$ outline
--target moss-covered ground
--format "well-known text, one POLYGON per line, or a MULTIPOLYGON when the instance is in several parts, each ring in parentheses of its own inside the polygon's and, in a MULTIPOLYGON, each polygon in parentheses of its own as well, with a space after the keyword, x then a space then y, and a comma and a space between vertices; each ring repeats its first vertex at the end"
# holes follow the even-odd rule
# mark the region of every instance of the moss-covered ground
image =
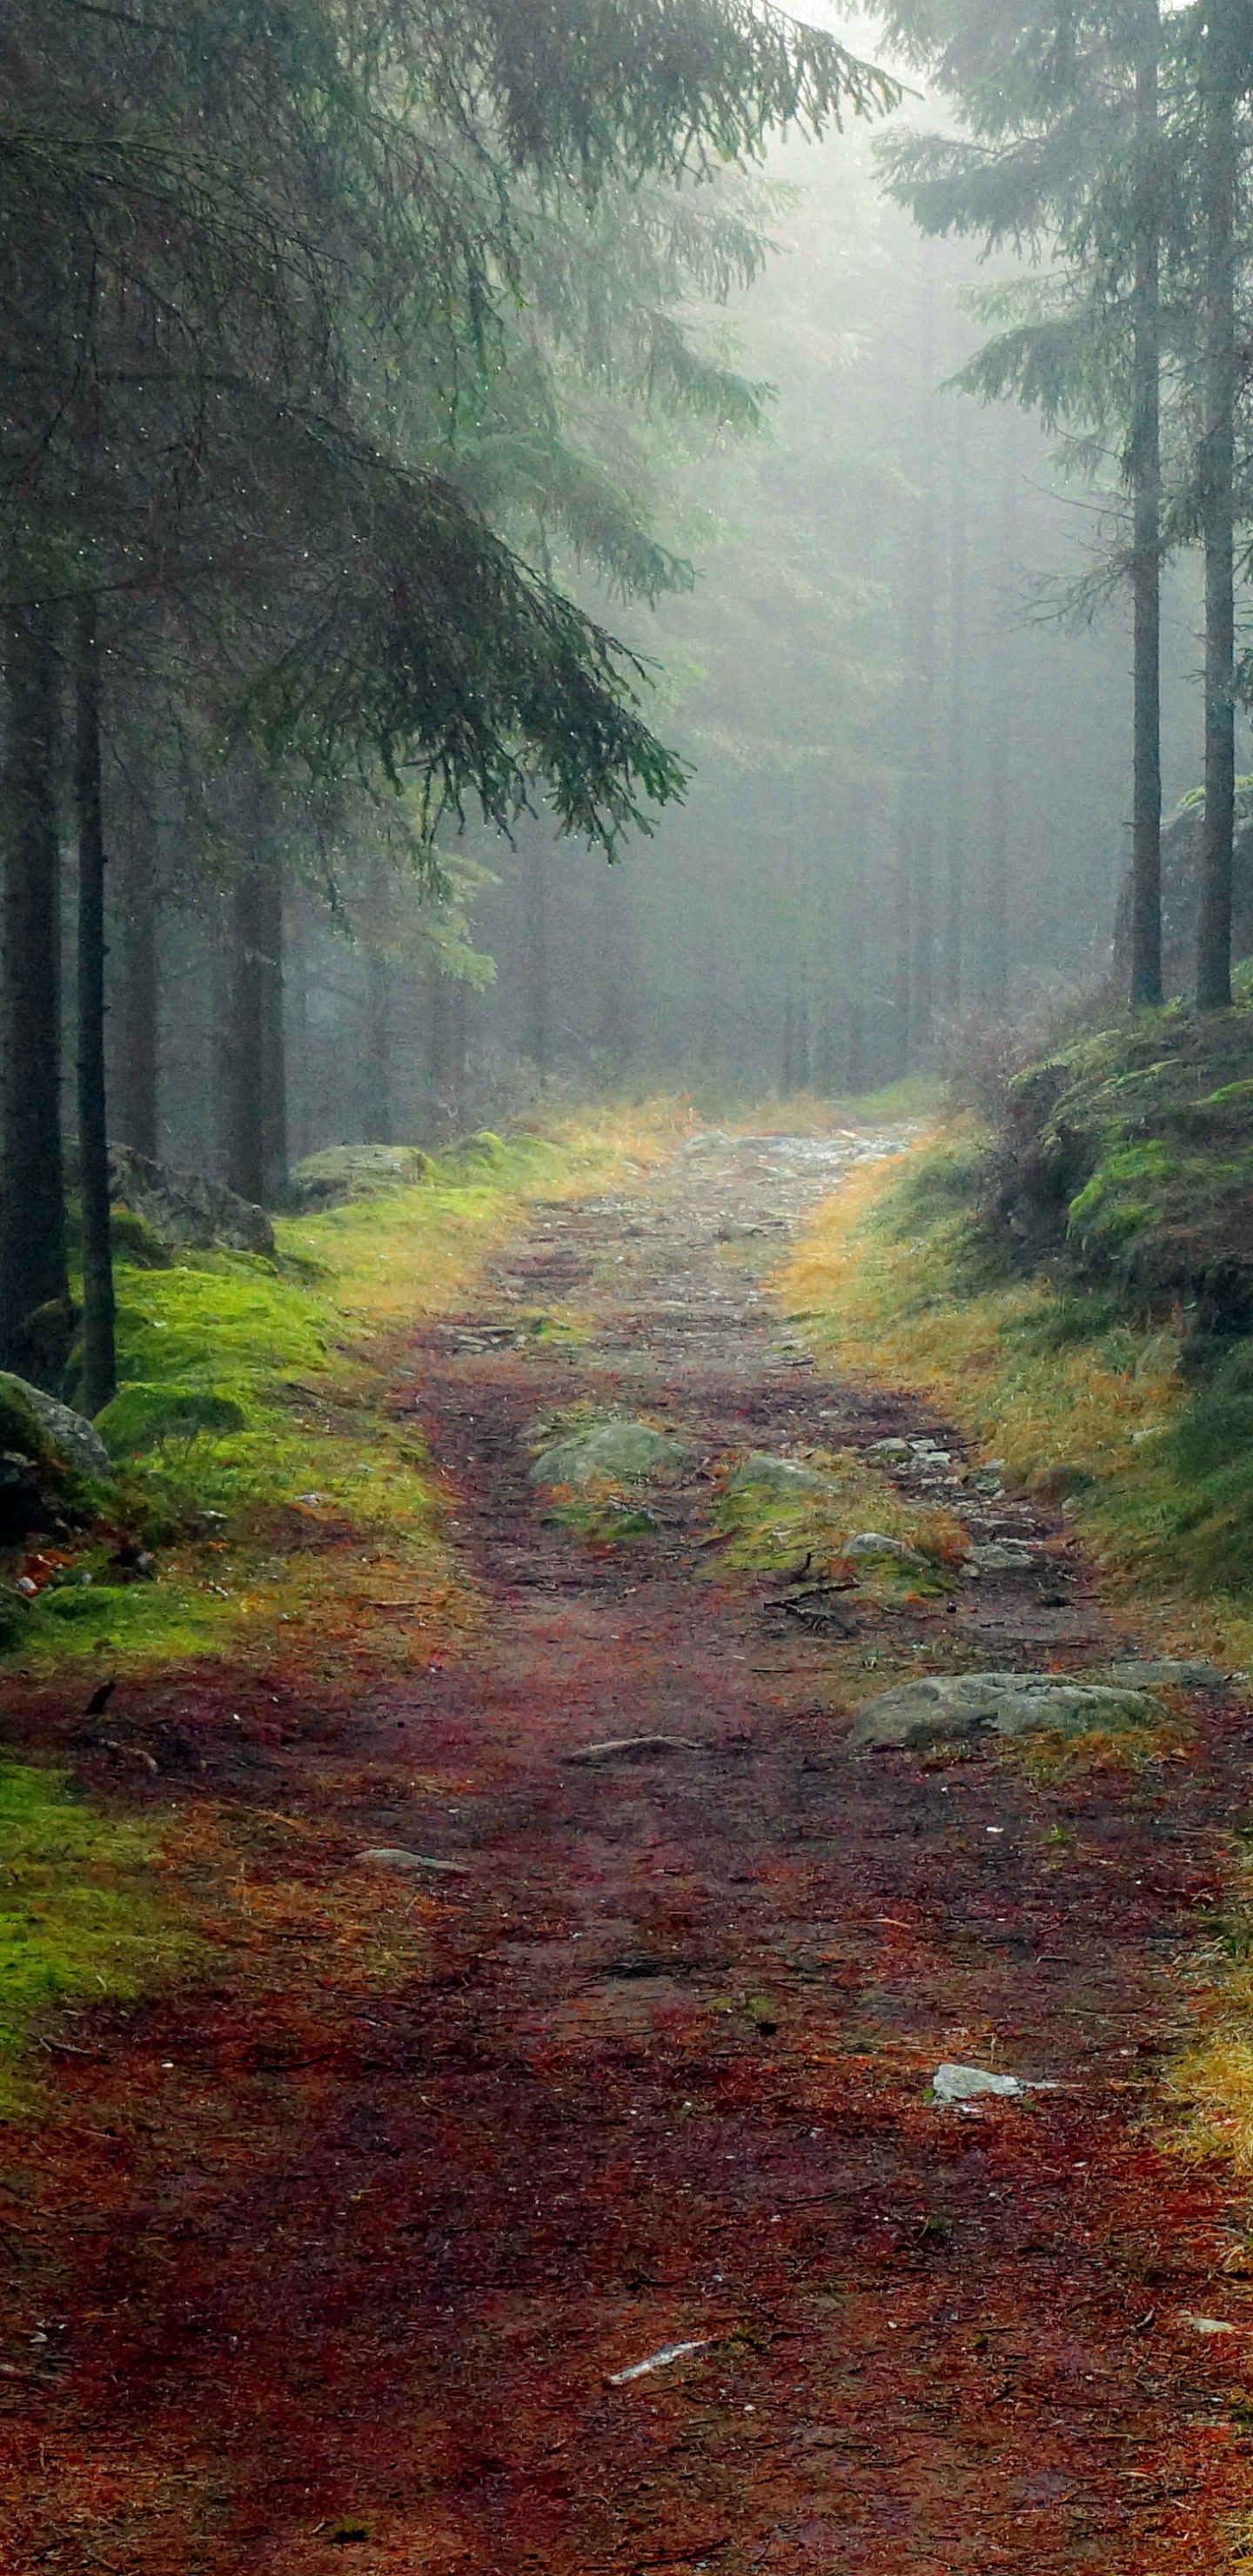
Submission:
MULTIPOLYGON (((419 1431, 387 1402, 407 1323, 455 1307, 484 1257, 511 1232, 528 1202, 594 1190, 656 1151, 674 1111, 574 1121, 553 1135, 470 1139, 408 1184, 373 1174, 365 1154, 358 1193, 316 1215, 277 1221, 275 1260, 231 1252, 184 1253, 169 1268, 118 1267, 119 1394, 98 1423, 115 1461, 115 1476, 96 1498, 100 1517, 79 1543, 62 1540, 10 1648, 10 1662, 38 1677, 75 1662, 120 1671, 245 1645, 251 1650, 295 1624, 356 1628, 362 1590, 377 1595, 395 1577, 429 1592, 431 1618, 451 1613, 456 1586, 440 1529, 440 1509, 419 1431), (114 1562, 124 1541, 140 1542, 156 1559, 156 1580, 134 1580, 114 1562)), ((527 1319, 542 1336, 545 1317, 527 1319)))
MULTIPOLYGON (((71 2006, 76 1999, 131 1995, 183 1955, 186 1947, 163 1916, 153 1875, 157 1841, 149 1828, 95 1811, 74 1795, 61 1773, 7 1760, 0 1763, 0 2118, 27 2106, 31 2088, 17 2071, 33 2024, 54 2005, 71 2006)), ((72 2046, 61 2020, 62 2039, 44 2046, 72 2046)))
MULTIPOLYGON (((18 1625, 4 1662, 17 1681, 63 1682, 86 1703, 95 1685, 227 1655, 250 1667, 351 1656, 355 1667, 427 1660, 474 1612, 444 1536, 442 1502, 416 1425, 387 1402, 412 1319, 457 1308, 484 1260, 521 1221, 528 1203, 594 1192, 657 1156, 685 1114, 667 1107, 573 1121, 548 1137, 474 1138, 406 1184, 363 1168, 357 1193, 318 1215, 278 1221, 275 1260, 234 1253, 183 1253, 168 1266, 118 1265, 120 1393, 99 1424, 116 1461, 113 1478, 85 1496, 91 1516, 56 1542, 11 1551, 3 1566, 5 1603, 18 1625), (141 1545, 155 1563, 147 1580, 118 1559, 141 1545), (25 1607, 13 1587, 24 1572, 43 1587, 25 1607)), ((160 1834, 74 1796, 61 1772, 12 1760, 0 1765, 0 2117, 33 2101, 30 2038, 52 2005, 134 1992, 190 1948, 159 1899, 160 1834)), ((207 1811, 196 1826, 195 1867, 219 1911, 241 1863, 226 1850, 232 1820, 207 1811)), ((345 1939, 361 1964, 360 1897, 345 1939)))

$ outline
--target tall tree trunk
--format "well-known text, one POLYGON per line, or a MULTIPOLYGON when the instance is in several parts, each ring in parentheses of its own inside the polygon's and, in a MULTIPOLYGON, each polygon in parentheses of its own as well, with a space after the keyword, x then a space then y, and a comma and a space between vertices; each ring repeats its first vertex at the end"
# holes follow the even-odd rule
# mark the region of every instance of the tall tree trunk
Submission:
POLYGON ((68 1305, 60 1095, 60 860, 58 826, 58 785, 61 750, 60 673, 55 617, 38 605, 7 619, 3 632, 8 708, 0 817, 3 827, 2 968, 4 1071, 0 1209, 0 1365, 28 1375, 37 1363, 25 1329, 33 1310, 53 1300, 68 1305))
POLYGON ((387 959, 373 950, 366 958, 366 1062, 369 1096, 366 1121, 368 1140, 386 1145, 393 1144, 391 975, 387 959))
POLYGON ((1196 1001, 1204 1011, 1227 1009, 1231 1003, 1232 870, 1235 809, 1234 600, 1234 409, 1237 369, 1235 335, 1235 226, 1236 170, 1235 90, 1225 12, 1220 12, 1206 35, 1203 74, 1205 109, 1205 401, 1200 480, 1205 569, 1205 786, 1196 1001))
POLYGON ((943 987, 945 1008, 954 1017, 961 1009, 963 985, 963 962, 966 819, 965 805, 966 560, 966 495, 963 448, 959 425, 954 424, 950 465, 949 588, 949 678, 947 720, 947 820, 943 987))
MULTIPOLYGON (((390 960, 377 943, 366 950, 366 1069, 370 1096, 364 1123, 368 1140, 388 1145, 394 1141, 393 1089, 392 972, 390 960)), ((389 890, 386 868, 377 857, 371 863, 366 890, 368 936, 376 943, 386 938, 390 917, 389 890)))
POLYGON ((620 863, 600 871, 600 927, 601 1003, 599 1015, 599 1042, 609 1071, 619 1077, 627 1072, 635 1052, 636 1036, 633 1008, 635 973, 631 913, 631 884, 625 867, 620 863))
POLYGON ((1160 670, 1160 222, 1158 210, 1158 105, 1160 28, 1158 0, 1147 0, 1136 72, 1137 191, 1134 296, 1133 394, 1130 457, 1133 497, 1133 779, 1131 1008, 1154 1007, 1162 1001, 1160 670))
POLYGON ((282 876, 268 830, 263 830, 260 842, 238 874, 232 893, 232 972, 228 1082, 228 1179, 231 1187, 253 1202, 272 1205, 282 1197, 287 1182, 286 1081, 283 1011, 282 876))
POLYGON ((925 277, 919 341, 923 378, 923 429, 920 458, 922 483, 917 543, 913 652, 916 675, 914 722, 916 780, 913 799, 913 991, 911 1009, 911 1049, 917 1060, 925 1064, 931 1051, 935 991, 934 854, 936 643, 936 442, 934 389, 934 301, 930 277, 925 277))
POLYGON ((113 1115, 119 1139, 153 1160, 158 1154, 159 987, 157 948, 157 879, 155 782, 150 763, 133 758, 135 774, 120 856, 120 1023, 115 1061, 116 1087, 113 1115))
POLYGON ((902 1078, 912 1070, 911 1024, 911 985, 913 894, 912 781, 903 775, 898 784, 893 910, 893 1021, 889 1054, 892 1080, 902 1078))
POLYGON ((78 854, 77 959, 77 1091, 83 1283, 83 1358, 79 1392, 80 1409, 91 1418, 110 1402, 116 1391, 115 1305, 111 1242, 105 1053, 105 881, 100 714, 100 653, 95 600, 85 595, 75 611, 75 790, 78 854))
POLYGON ((1001 491, 998 519, 1000 634, 997 639, 998 680, 991 697, 988 787, 988 862, 986 891, 985 996, 995 1011, 1005 1009, 1008 986, 1008 887, 1010 856, 1010 713, 1014 699, 1010 675, 1013 610, 1012 570, 1017 473, 1010 419, 1002 423, 1001 491))
POLYGON ((548 850, 541 823, 528 834, 529 880, 525 888, 526 1020, 525 1051, 535 1068, 542 1090, 550 1069, 550 924, 548 850))

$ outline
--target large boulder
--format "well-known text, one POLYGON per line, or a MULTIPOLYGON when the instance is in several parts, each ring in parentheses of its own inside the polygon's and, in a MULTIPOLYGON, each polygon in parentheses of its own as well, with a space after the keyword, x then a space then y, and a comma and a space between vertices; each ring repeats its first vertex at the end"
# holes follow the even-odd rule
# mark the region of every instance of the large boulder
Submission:
POLYGON ((851 1738, 858 1749, 917 1749, 933 1744, 966 1740, 985 1732, 1005 1737, 1055 1730, 1070 1734, 1148 1726, 1160 1721, 1164 1713, 1159 1702, 1146 1692, 1080 1676, 1073 1679, 1050 1673, 994 1673, 925 1677, 875 1695, 858 1709, 851 1738))
POLYGON ((228 1248, 270 1256, 275 1249, 272 1225, 266 1211, 207 1176, 164 1167, 125 1145, 109 1146, 110 1200, 137 1212, 163 1242, 192 1249, 228 1248))
POLYGON ((616 1485, 647 1482, 682 1468, 691 1455, 689 1447, 674 1436, 640 1421, 615 1419, 589 1426, 544 1449, 535 1459, 530 1473, 537 1483, 582 1488, 605 1480, 616 1485))
POLYGON ((436 1176, 439 1166, 423 1148, 413 1145, 358 1144, 328 1148, 307 1157, 296 1166, 289 1189, 292 1207, 310 1213, 347 1201, 374 1197, 394 1188, 419 1185, 436 1176))
POLYGON ((109 1453, 91 1421, 37 1387, 15 1377, 0 1380, 7 1389, 18 1391, 38 1418, 48 1442, 74 1470, 94 1476, 107 1476, 112 1472, 109 1453))
MULTIPOLYGON (((55 1526, 70 1499, 66 1489, 67 1471, 101 1477, 111 1474, 109 1455, 91 1423, 31 1383, 13 1374, 0 1372, 0 1544, 12 1544, 34 1529, 55 1526)), ((0 1650, 6 1641, 0 1633, 0 1650)))

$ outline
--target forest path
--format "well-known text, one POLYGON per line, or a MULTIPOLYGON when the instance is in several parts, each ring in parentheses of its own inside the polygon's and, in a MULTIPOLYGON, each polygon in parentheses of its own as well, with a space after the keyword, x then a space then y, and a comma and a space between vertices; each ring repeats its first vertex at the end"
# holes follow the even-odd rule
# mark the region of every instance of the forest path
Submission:
MULTIPOLYGON (((129 2575, 610 2576, 707 2569, 715 2576, 985 2576, 998 2569, 1216 2576, 1253 2483, 1233 2388, 1243 2375, 1253 2298, 1229 2185, 1157 2151, 1148 2125, 1154 2065, 1180 2021, 1178 1976, 1230 1817, 1244 1814, 1253 1717, 1227 1700, 1208 1707, 1186 1760, 1042 1786, 993 1757, 930 1768, 909 1755, 853 1755, 840 1706, 867 1673, 1091 1659, 1112 1634, 1073 1555, 1052 1601, 988 1575, 958 1605, 901 1603, 834 1644, 770 1609, 779 1581, 712 1571, 709 1463, 736 1451, 950 1434, 919 1409, 830 1386, 780 1326, 760 1285, 786 1234, 869 1141, 708 1140, 626 1197, 538 1211, 470 1315, 422 1331, 396 1403, 419 1410, 446 1479, 483 1616, 463 1652, 335 1709, 230 1686, 228 1720, 270 1753, 237 1795, 335 1825, 337 1853, 279 1842, 278 1873, 344 1884, 361 1845, 397 1845, 461 1865, 465 1876, 377 1879, 397 1923, 419 1899, 431 1946, 425 1972, 370 1988, 300 1968, 299 1914, 261 1918, 244 1991, 221 1986, 116 2016, 108 2070, 63 2061, 98 2141, 77 2189, 67 2165, 49 2341, 66 2328, 0 2565, 129 2575), (529 1470, 536 1420, 580 1400, 670 1420, 692 1446, 689 1476, 654 1500, 655 1530, 609 1550, 551 1522, 529 1470), (1058 2086, 1020 2099, 938 2108, 927 2089, 938 2061, 995 2062, 1058 2086), (631 1763, 571 1763, 589 1742, 652 1732, 691 1746, 631 1763), (522 1317, 565 1300, 586 1338, 527 1336, 522 1317), (621 2385, 611 2375, 684 2342, 700 2349, 621 2385), (281 1981, 263 1924, 288 1923, 281 1981), (1234 2334, 1199 2333, 1187 2312, 1216 2314, 1234 2334)), ((1060 1534, 1056 1517, 956 1484, 944 1493, 981 1537, 1060 1534)))

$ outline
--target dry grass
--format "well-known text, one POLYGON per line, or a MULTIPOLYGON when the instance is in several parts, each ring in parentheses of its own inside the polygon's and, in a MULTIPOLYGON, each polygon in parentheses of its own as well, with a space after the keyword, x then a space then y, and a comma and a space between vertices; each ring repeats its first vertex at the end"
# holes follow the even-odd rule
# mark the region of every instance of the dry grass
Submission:
POLYGON ((1045 1327, 1057 1298, 1045 1284, 1021 1281, 970 1292, 958 1275, 959 1226, 953 1219, 910 1235, 886 1221, 904 1180, 935 1154, 939 1140, 932 1130, 900 1157, 863 1167, 823 1208, 775 1284, 793 1319, 807 1328, 815 1346, 847 1373, 900 1389, 925 1391, 1005 1461, 1010 1477, 1024 1487, 1065 1480, 1067 1470, 1096 1481, 1140 1473, 1140 1450, 1180 1411, 1184 1395, 1175 1371, 1178 1339, 1170 1332, 1124 1337, 1108 1358, 1092 1345, 1043 1352, 1032 1341, 1032 1327, 1045 1327))

